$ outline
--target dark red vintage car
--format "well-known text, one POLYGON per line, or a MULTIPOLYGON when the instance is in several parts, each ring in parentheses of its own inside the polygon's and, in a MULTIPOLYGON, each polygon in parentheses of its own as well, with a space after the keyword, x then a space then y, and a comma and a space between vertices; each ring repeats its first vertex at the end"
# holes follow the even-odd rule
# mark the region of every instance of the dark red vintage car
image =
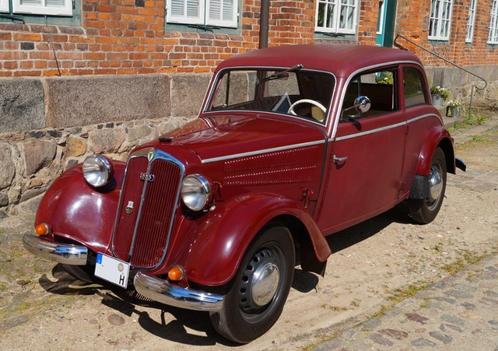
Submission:
POLYGON ((80 266, 80 270, 128 289, 135 289, 142 296, 168 305, 208 312, 217 331, 227 338, 245 344, 263 334, 275 323, 281 313, 291 285, 295 265, 322 275, 331 250, 325 237, 402 204, 410 217, 417 223, 430 223, 439 212, 445 191, 447 172, 454 173, 457 166, 464 169, 464 164, 455 160, 452 139, 444 127, 439 112, 432 106, 425 73, 419 59, 408 51, 364 46, 290 46, 253 51, 224 61, 216 68, 198 119, 182 128, 133 150, 126 163, 110 160, 100 155, 90 156, 82 164, 68 170, 53 183, 40 204, 35 222, 35 234, 24 237, 25 247, 32 252, 71 267, 80 266))

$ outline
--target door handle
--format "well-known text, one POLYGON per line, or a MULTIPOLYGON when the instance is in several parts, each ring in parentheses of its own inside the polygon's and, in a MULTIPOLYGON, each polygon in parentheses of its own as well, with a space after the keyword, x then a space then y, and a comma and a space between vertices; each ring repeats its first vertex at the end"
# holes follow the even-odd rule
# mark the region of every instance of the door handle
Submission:
POLYGON ((346 156, 342 157, 336 156, 334 153, 333 157, 333 161, 336 165, 340 166, 344 164, 347 161, 348 157, 346 156))

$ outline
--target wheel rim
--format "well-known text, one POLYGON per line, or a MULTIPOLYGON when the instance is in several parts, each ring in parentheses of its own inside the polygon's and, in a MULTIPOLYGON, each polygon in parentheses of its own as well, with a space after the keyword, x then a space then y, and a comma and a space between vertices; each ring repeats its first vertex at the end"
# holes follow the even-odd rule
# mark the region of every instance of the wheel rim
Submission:
POLYGON ((247 314, 259 314, 270 306, 277 295, 281 281, 281 271, 279 267, 281 263, 278 251, 274 249, 264 248, 254 254, 245 269, 242 279, 240 290, 240 307, 243 312, 247 314))
POLYGON ((443 188, 444 183, 441 166, 438 164, 434 164, 431 168, 428 181, 429 181, 429 196, 427 200, 428 205, 431 210, 435 208, 438 204, 442 194, 443 188))

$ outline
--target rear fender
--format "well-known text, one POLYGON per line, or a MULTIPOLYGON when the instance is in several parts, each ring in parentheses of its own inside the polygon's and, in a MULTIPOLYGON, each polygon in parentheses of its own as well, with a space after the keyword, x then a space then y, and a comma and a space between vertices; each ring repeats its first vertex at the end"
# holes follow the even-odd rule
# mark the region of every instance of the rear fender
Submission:
POLYGON ((421 176, 428 176, 430 172, 431 163, 434 152, 440 146, 445 154, 447 167, 447 172, 454 174, 456 170, 455 163, 455 159, 453 145, 453 140, 447 130, 441 126, 437 126, 428 133, 419 155, 416 171, 416 175, 421 176))
POLYGON ((198 227, 198 233, 185 252, 182 260, 189 280, 198 284, 209 286, 217 286, 226 284, 233 278, 248 247, 261 230, 273 220, 281 216, 292 216, 301 222, 307 230, 317 260, 324 263, 330 254, 330 248, 321 232, 309 214, 296 202, 273 194, 252 194, 238 197, 226 203, 217 205, 216 209, 207 216, 202 225, 198 227))

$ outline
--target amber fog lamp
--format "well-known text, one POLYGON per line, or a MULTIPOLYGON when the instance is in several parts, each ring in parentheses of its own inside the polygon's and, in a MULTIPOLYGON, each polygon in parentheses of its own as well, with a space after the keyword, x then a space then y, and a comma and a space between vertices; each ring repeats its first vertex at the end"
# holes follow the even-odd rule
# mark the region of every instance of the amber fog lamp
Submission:
POLYGON ((35 226, 35 232, 37 236, 44 236, 49 234, 50 232, 50 230, 48 224, 44 223, 39 223, 39 224, 35 226))
POLYGON ((183 280, 184 276, 184 270, 181 266, 177 265, 169 269, 168 274, 168 279, 171 281, 179 281, 183 280))
POLYGON ((209 182, 206 178, 199 174, 194 174, 188 176, 184 178, 181 191, 182 199, 186 207, 193 211, 200 211, 204 209, 208 203, 211 193, 211 186, 209 182))
POLYGON ((112 167, 110 162, 105 156, 99 155, 93 155, 86 158, 83 163, 82 168, 84 177, 87 183, 94 187, 102 187, 108 184, 111 178, 112 174, 112 167))

